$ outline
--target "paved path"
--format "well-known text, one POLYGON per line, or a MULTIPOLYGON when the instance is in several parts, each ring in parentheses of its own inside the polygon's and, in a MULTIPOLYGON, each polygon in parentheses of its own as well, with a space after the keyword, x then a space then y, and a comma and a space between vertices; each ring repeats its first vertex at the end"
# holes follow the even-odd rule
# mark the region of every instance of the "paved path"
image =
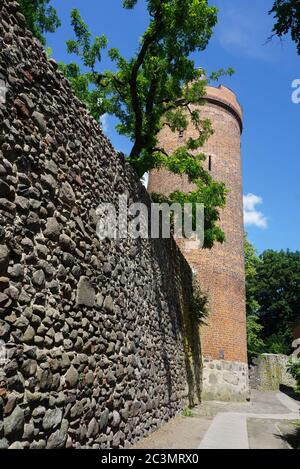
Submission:
MULTIPOLYGON (((202 440, 199 449, 249 449, 248 420, 256 420, 258 429, 260 425, 260 420, 266 421, 273 420, 277 422, 282 420, 285 421, 295 421, 300 419, 300 404, 283 393, 278 393, 275 397, 285 408, 287 412, 283 413, 275 413, 233 412, 221 412, 217 414, 208 430, 202 440)), ((282 443, 278 441, 279 447, 282 443)), ((279 433, 279 428, 275 426, 279 433)), ((255 432, 255 427, 252 431, 255 432)))
POLYGON ((205 402, 195 410, 193 417, 184 417, 180 416, 165 425, 159 430, 140 442, 134 448, 153 449, 274 449, 286 449, 290 448, 283 434, 287 435, 293 432, 295 428, 293 421, 300 421, 300 402, 294 400, 282 393, 267 392, 265 393, 254 391, 250 403, 237 403, 205 402))
POLYGON ((214 419, 210 427, 201 442, 199 449, 249 449, 248 443, 247 420, 243 414, 225 413, 219 413, 214 419))

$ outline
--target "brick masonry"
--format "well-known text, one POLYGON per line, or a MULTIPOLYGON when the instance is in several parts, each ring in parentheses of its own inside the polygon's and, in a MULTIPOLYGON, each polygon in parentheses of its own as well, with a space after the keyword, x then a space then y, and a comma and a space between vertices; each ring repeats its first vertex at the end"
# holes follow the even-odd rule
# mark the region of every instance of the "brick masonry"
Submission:
MULTIPOLYGON (((210 315, 207 326, 203 327, 201 332, 204 357, 215 360, 223 360, 247 364, 244 256, 242 183, 241 168, 241 148, 242 110, 233 92, 223 86, 218 88, 208 87, 206 101, 201 108, 201 117, 210 119, 214 129, 214 133, 203 147, 203 152, 211 156, 211 173, 216 180, 224 181, 229 191, 226 208, 221 213, 221 225, 226 235, 226 241, 223 245, 218 244, 211 250, 183 250, 188 261, 198 276, 201 287, 209 296, 210 306, 210 315)), ((148 192, 159 192, 168 194, 176 190, 188 191, 192 189, 186 178, 171 174, 165 171, 154 171, 150 174, 148 192)), ((183 136, 174 133, 167 127, 163 128, 160 135, 160 145, 165 148, 167 152, 172 152, 187 139, 197 134, 191 123, 183 136)), ((208 158, 205 164, 208 165, 208 158)))

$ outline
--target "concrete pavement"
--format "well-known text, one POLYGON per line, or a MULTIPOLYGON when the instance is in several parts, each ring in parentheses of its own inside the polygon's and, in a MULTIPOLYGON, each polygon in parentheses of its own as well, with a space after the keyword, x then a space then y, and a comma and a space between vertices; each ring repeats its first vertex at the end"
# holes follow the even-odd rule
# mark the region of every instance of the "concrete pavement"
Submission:
MULTIPOLYGON (((271 444, 270 441, 270 430, 268 433, 260 431, 260 427, 265 426, 267 422, 269 426, 274 427, 272 446, 278 449, 283 449, 278 427, 276 424, 279 421, 295 421, 300 419, 300 407, 299 403, 283 393, 280 392, 273 396, 284 408, 284 413, 278 413, 277 402, 272 413, 269 408, 267 413, 261 412, 263 409, 260 402, 257 402, 257 412, 252 412, 248 409, 242 412, 221 412, 217 414, 207 432, 199 445, 199 449, 250 449, 250 441, 252 434, 260 433, 262 438, 259 439, 260 446, 264 446, 264 435, 268 434, 268 441, 265 441, 268 450, 271 444)), ((256 393, 257 400, 260 393, 256 393)))
POLYGON ((180 416, 170 422, 135 446, 135 448, 154 449, 290 449, 283 432, 292 433, 295 429, 294 422, 300 421, 300 402, 282 393, 252 391, 252 401, 244 403, 205 402, 195 409, 193 417, 186 417, 180 416))

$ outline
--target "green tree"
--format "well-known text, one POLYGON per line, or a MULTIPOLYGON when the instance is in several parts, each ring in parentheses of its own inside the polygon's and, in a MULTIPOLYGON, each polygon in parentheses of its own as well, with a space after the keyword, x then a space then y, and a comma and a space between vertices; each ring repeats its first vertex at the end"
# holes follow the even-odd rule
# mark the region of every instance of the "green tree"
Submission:
POLYGON ((244 241, 245 255, 246 290, 246 299, 247 321, 247 332, 248 352, 250 357, 253 355, 264 352, 265 348, 265 344, 262 338, 263 327, 260 323, 260 319, 257 314, 259 307, 259 305, 256 299, 257 284, 256 280, 257 270, 260 260, 254 247, 248 240, 246 233, 245 235, 244 241))
POLYGON ((245 239, 246 294, 247 312, 248 346, 250 354, 264 352, 290 354, 294 326, 300 310, 300 252, 282 251, 278 252, 270 250, 264 252, 258 257, 253 246, 245 239))
POLYGON ((247 316, 247 335, 248 353, 249 357, 262 353, 266 352, 266 345, 262 337, 263 326, 258 322, 260 321, 258 316, 253 314, 254 315, 247 316))
POLYGON ((300 54, 300 0, 276 0, 270 12, 268 13, 273 14, 276 21, 273 30, 273 35, 278 35, 276 36, 282 37, 290 33, 292 39, 297 45, 298 54, 300 54))
POLYGON ((291 359, 288 366, 288 371, 289 371, 296 381, 296 391, 299 395, 300 393, 300 359, 291 359))
POLYGON ((258 313, 260 320, 260 324, 264 327, 262 336, 266 343, 267 352, 280 353, 290 353, 293 334, 293 329, 300 310, 300 252, 281 251, 279 252, 268 250, 263 253, 260 257, 261 262, 258 265, 256 278, 255 297, 259 305, 258 313))
POLYGON ((56 30, 61 24, 56 11, 54 7, 49 4, 51 0, 18 0, 22 12, 26 18, 27 26, 38 39, 45 45, 45 40, 44 33, 51 32, 55 32, 56 30))
MULTIPOLYGON (((190 194, 175 192, 165 200, 170 203, 177 202, 203 203, 206 207, 205 216, 205 247, 211 247, 215 241, 224 242, 224 233, 218 225, 219 217, 219 209, 225 207, 226 197, 226 189, 224 184, 213 180, 209 172, 204 169, 203 162, 206 157, 199 149, 214 131, 208 119, 201 119, 199 107, 203 102, 207 81, 203 76, 203 71, 195 68, 194 62, 190 57, 191 53, 205 50, 217 21, 217 8, 208 5, 207 0, 146 0, 150 19, 149 25, 142 37, 136 54, 130 59, 124 58, 117 49, 110 49, 108 53, 116 71, 101 70, 100 64, 102 51, 106 46, 107 40, 102 36, 92 37, 90 31, 77 10, 73 10, 71 17, 75 38, 67 42, 68 51, 77 55, 81 60, 83 71, 77 64, 61 65, 61 69, 70 80, 78 96, 86 102, 93 116, 97 119, 106 113, 116 116, 118 120, 117 131, 132 140, 132 148, 128 159, 140 177, 152 169, 163 167, 177 174, 184 175, 194 184, 195 188, 190 194), (171 154, 158 147, 157 136, 163 125, 168 125, 174 133, 187 128, 190 119, 194 125, 198 134, 171 154)), ((123 0, 123 6, 128 9, 134 8, 138 0, 123 0)), ((226 72, 222 70, 212 75, 211 79, 217 79, 224 73, 233 73, 231 69, 226 72)), ((154 200, 161 200, 161 196, 153 195, 154 200)))
POLYGON ((257 269, 260 263, 260 259, 253 245, 249 241, 246 234, 244 240, 245 258, 246 285, 246 300, 247 316, 256 315, 259 308, 259 305, 256 298, 257 286, 256 278, 257 274, 257 269))

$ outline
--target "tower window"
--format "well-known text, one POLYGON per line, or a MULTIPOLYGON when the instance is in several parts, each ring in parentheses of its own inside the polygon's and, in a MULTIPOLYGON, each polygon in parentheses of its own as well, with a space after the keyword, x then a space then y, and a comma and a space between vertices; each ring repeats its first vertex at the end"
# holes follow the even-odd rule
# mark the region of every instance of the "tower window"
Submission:
POLYGON ((208 167, 209 171, 212 171, 212 157, 210 154, 208 162, 208 167))
POLYGON ((184 130, 180 130, 179 133, 179 138, 181 138, 181 140, 184 136, 184 130))

